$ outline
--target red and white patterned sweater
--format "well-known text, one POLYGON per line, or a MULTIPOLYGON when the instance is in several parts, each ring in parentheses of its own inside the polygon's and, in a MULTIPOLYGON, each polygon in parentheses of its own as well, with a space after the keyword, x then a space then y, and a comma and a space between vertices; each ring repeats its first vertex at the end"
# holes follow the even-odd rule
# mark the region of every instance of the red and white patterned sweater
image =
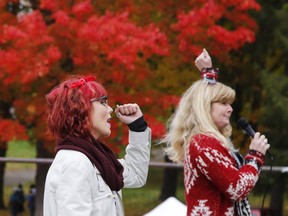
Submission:
POLYGON ((204 134, 197 134, 192 139, 190 144, 185 151, 184 172, 184 176, 185 192, 187 208, 187 216, 233 216, 237 215, 235 209, 235 202, 243 199, 248 196, 248 195, 258 180, 260 169, 264 162, 264 156, 256 152, 250 152, 245 157, 245 164, 238 170, 236 161, 226 148, 215 138, 204 134))

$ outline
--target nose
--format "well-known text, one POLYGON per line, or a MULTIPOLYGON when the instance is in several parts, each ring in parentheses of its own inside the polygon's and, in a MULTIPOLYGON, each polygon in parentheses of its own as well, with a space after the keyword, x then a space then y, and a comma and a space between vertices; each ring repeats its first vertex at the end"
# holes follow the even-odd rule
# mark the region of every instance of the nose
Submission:
POLYGON ((232 108, 231 104, 228 104, 228 111, 232 113, 233 112, 233 108, 232 108))
POLYGON ((111 114, 113 112, 113 108, 110 106, 108 106, 108 113, 111 114))

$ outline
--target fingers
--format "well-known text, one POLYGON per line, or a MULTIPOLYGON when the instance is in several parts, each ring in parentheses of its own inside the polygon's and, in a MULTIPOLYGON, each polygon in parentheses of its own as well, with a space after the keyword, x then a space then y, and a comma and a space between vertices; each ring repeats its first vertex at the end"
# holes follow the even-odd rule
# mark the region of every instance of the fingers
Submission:
POLYGON ((204 68, 211 68, 212 66, 212 61, 210 56, 206 49, 204 48, 201 54, 196 58, 195 63, 196 67, 201 71, 204 68))
POLYGON ((256 134, 255 132, 254 138, 253 138, 251 143, 250 145, 250 149, 258 151, 264 154, 265 155, 267 150, 270 148, 270 144, 268 144, 268 139, 264 136, 266 135, 261 135, 258 131, 256 134))
POLYGON ((210 57, 206 49, 204 47, 203 49, 203 53, 202 51, 204 58, 210 57))
POLYGON ((116 109, 115 110, 116 115, 122 123, 129 124, 137 119, 143 115, 143 114, 140 108, 137 104, 126 104, 122 105, 117 105, 116 109))
POLYGON ((116 110, 115 108, 115 112, 117 116, 118 117, 119 117, 123 115, 130 115, 136 113, 138 111, 139 107, 137 104, 126 104, 122 105, 117 105, 116 110))

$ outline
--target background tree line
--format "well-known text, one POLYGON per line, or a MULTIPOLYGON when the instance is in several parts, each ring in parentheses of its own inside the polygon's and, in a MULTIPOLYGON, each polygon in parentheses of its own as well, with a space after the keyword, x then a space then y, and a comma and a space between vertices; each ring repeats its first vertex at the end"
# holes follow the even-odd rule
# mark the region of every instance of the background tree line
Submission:
MULTIPOLYGON (((248 1, 238 0, 231 1, 217 0, 186 0, 179 2, 172 0, 159 1, 109 0, 72 0, 68 1, 44 0, 1 0, 0 5, 0 126, 0 155, 5 157, 8 141, 15 139, 27 139, 36 145, 38 157, 53 157, 54 140, 46 133, 45 120, 45 96, 51 89, 67 76, 85 74, 93 74, 110 91, 109 100, 111 105, 131 101, 138 103, 143 107, 146 117, 153 132, 154 141, 164 134, 166 121, 172 113, 182 92, 195 80, 199 79, 199 73, 194 66, 194 59, 204 47, 211 53, 214 65, 220 68, 220 80, 236 89, 237 94, 232 122, 235 129, 237 120, 241 115, 248 119, 255 129, 266 134, 270 141, 275 165, 287 165, 287 135, 288 115, 286 109, 288 102, 288 81, 287 77, 288 55, 287 16, 288 6, 287 1, 270 0, 248 1)), ((272 190, 271 207, 278 209, 282 208, 285 185, 285 175, 271 177, 272 190)), ((113 133, 108 142, 117 153, 121 151, 121 144, 126 145, 127 131, 121 131, 116 122, 112 126, 113 133)), ((39 216, 41 210, 44 179, 49 165, 37 165, 37 174, 36 178, 39 216)), ((247 148, 249 138, 243 135, 240 131, 234 130, 233 137, 236 146, 244 152, 247 148)), ((5 164, 0 164, 0 207, 4 207, 3 196, 3 180, 5 164)))

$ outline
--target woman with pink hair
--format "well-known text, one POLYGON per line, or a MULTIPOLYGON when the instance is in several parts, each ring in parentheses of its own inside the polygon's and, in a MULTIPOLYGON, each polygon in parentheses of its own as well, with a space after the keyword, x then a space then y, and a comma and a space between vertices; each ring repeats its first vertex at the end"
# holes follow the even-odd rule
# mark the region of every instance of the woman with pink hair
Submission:
POLYGON ((129 129, 129 143, 126 149, 126 154, 124 158, 118 160, 110 149, 101 139, 111 134, 111 121, 113 109, 108 104, 108 95, 103 86, 96 82, 94 77, 78 77, 69 79, 63 82, 49 93, 46 98, 48 107, 48 130, 57 138, 56 153, 55 158, 47 174, 45 186, 44 199, 44 216, 94 216, 98 215, 113 216, 119 216, 124 215, 124 211, 122 201, 121 189, 125 187, 134 188, 143 186, 146 182, 150 155, 151 131, 147 126, 140 108, 137 104, 125 104, 116 107, 115 112, 120 121, 127 125, 129 129))

